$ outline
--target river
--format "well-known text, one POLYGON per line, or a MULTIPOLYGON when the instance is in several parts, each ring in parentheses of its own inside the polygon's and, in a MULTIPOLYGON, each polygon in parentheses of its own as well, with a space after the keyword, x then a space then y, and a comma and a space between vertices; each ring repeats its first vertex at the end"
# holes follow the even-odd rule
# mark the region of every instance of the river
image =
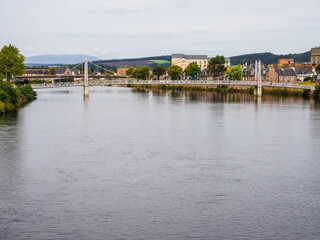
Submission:
POLYGON ((309 99, 263 96, 260 100, 246 94, 224 95, 207 92, 188 92, 132 89, 128 88, 91 87, 89 100, 83 101, 82 87, 37 90, 39 98, 14 114, 0 117, 0 240, 25 239, 29 240, 64 239, 220 239, 320 239, 320 106, 309 99))

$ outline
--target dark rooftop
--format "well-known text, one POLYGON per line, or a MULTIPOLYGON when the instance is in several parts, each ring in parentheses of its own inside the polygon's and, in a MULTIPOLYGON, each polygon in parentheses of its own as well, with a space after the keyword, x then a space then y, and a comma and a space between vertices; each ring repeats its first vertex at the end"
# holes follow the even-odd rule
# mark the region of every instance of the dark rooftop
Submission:
POLYGON ((297 75, 295 71, 291 68, 279 68, 275 69, 275 70, 279 76, 295 76, 297 75))
POLYGON ((207 60, 208 58, 208 56, 206 55, 193 55, 177 54, 172 54, 172 58, 177 58, 192 59, 202 59, 207 60))

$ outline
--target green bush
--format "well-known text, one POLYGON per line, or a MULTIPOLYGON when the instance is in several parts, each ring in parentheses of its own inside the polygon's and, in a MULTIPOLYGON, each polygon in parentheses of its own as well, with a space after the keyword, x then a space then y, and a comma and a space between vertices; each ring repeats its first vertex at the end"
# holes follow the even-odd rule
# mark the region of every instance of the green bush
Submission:
POLYGON ((285 88, 281 93, 282 96, 288 96, 289 94, 288 89, 285 88))
POLYGON ((22 92, 20 93, 25 96, 28 102, 35 100, 37 95, 35 91, 34 91, 30 85, 26 85, 26 86, 21 87, 18 89, 22 92))
POLYGON ((254 95, 254 87, 252 85, 248 90, 248 92, 250 95, 254 95))
POLYGON ((308 90, 304 90, 302 95, 303 97, 304 98, 309 99, 310 97, 310 91, 308 90))
POLYGON ((29 102, 36 99, 37 94, 36 93, 32 88, 30 85, 22 86, 24 87, 14 88, 11 83, 7 82, 5 82, 0 79, 0 100, 1 104, 0 109, 1 114, 3 114, 7 112, 11 112, 15 111, 20 107, 29 102))
POLYGON ((5 105, 1 100, 0 102, 0 115, 4 114, 5 112, 5 105))
POLYGON ((20 94, 20 92, 15 89, 14 88, 10 83, 6 82, 0 81, 0 90, 2 90, 7 94, 9 95, 10 101, 13 105, 18 106, 20 94))
POLYGON ((320 100, 320 85, 319 84, 315 86, 315 89, 313 93, 313 98, 316 100, 320 100))
POLYGON ((10 100, 10 98, 8 94, 2 90, 0 90, 0 101, 3 102, 9 102, 10 100))
POLYGON ((5 114, 7 112, 13 112, 17 110, 17 107, 11 103, 6 103, 4 106, 4 110, 5 114))

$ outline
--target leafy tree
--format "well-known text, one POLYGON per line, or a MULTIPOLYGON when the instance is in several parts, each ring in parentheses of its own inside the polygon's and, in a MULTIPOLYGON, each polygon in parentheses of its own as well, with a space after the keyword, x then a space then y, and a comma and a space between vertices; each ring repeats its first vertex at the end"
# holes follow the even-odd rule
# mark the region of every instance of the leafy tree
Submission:
POLYGON ((132 74, 135 69, 132 67, 131 67, 126 71, 126 75, 131 76, 132 78, 132 74))
POLYGON ((166 68, 164 66, 158 65, 157 66, 153 68, 153 75, 157 76, 157 77, 159 81, 160 76, 164 75, 166 72, 166 68))
POLYGON ((241 80, 243 75, 243 71, 242 70, 241 65, 236 66, 238 67, 231 67, 229 71, 226 72, 226 74, 230 80, 241 80))
POLYGON ((106 73, 110 75, 114 75, 116 73, 111 69, 107 70, 106 73))
MULTIPOLYGON (((88 67, 88 74, 90 74, 94 72, 94 70, 93 69, 88 67)), ((80 73, 84 73, 84 67, 80 67, 80 69, 79 67, 80 73)))
POLYGON ((199 67, 197 63, 190 63, 186 69, 185 68, 184 72, 186 75, 191 77, 194 78, 201 73, 201 68, 199 67))
POLYGON ((50 67, 49 74, 52 75, 56 75, 56 70, 53 66, 51 69, 50 67))
POLYGON ((140 67, 134 70, 131 75, 132 77, 143 80, 147 80, 149 76, 150 72, 150 70, 148 66, 143 66, 141 67, 140 67))
POLYGON ((320 63, 316 65, 315 69, 318 74, 320 74, 320 63))
POLYGON ((207 71, 208 73, 213 75, 214 76, 221 76, 222 74, 222 73, 226 71, 225 64, 225 60, 224 56, 220 56, 218 55, 215 57, 210 59, 210 60, 207 67, 207 71))
POLYGON ((183 69, 179 66, 175 65, 171 65, 173 66, 170 66, 168 70, 168 74, 171 78, 172 80, 176 80, 180 79, 181 75, 182 77, 183 69))
POLYGON ((22 54, 21 55, 19 49, 13 45, 9 44, 9 46, 5 46, 1 49, 0 54, 0 74, 7 77, 10 81, 10 78, 11 80, 13 75, 22 75, 26 66, 24 64, 25 58, 22 54))
POLYGON ((100 68, 100 73, 103 74, 105 73, 105 69, 104 68, 100 68))

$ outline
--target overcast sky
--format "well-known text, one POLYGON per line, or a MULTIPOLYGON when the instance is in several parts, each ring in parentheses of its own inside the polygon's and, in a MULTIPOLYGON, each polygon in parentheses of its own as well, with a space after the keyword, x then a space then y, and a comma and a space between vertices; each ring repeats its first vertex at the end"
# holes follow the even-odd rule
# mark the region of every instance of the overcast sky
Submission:
POLYGON ((312 47, 320 45, 320 0, 209 0, 0 0, 0 47, 11 43, 17 46, 25 56, 44 54, 89 54, 105 59, 167 55, 174 53, 199 54, 232 56, 242 54, 259 52, 288 53, 298 53, 308 51, 312 47))

